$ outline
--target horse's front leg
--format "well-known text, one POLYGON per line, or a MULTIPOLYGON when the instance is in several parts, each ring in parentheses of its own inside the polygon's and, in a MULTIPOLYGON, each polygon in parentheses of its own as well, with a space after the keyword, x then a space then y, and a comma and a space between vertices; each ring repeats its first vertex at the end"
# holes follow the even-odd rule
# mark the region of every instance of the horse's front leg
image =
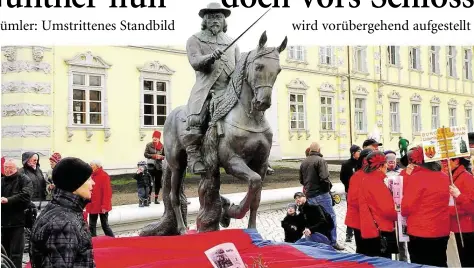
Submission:
MULTIPOLYGON (((260 204, 262 187, 260 187, 260 189, 256 192, 252 201, 250 205, 250 212, 248 224, 248 228, 251 229, 255 229, 256 227, 257 212, 260 204)), ((268 166, 268 163, 266 163, 257 168, 263 183, 263 181, 266 175, 268 166)))
POLYGON ((239 219, 243 218, 249 210, 251 204, 257 193, 261 192, 262 184, 262 179, 260 175, 248 167, 246 163, 239 156, 235 156, 230 159, 228 169, 228 173, 240 179, 244 179, 248 181, 249 185, 248 191, 246 195, 239 205, 233 205, 228 209, 227 213, 228 217, 232 218, 239 219))

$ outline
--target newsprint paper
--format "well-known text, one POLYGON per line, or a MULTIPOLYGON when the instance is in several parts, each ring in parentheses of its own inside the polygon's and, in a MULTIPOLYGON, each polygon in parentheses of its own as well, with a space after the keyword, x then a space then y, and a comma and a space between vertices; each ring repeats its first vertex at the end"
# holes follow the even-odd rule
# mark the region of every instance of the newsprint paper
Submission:
POLYGON ((244 262, 243 262, 238 251, 233 243, 222 243, 204 252, 212 264, 214 268, 245 268, 244 262))

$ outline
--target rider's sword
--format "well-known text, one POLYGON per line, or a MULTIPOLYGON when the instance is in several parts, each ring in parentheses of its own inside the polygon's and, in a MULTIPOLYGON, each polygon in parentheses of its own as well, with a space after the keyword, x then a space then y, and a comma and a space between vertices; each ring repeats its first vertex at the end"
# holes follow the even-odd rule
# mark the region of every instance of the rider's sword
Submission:
POLYGON ((227 50, 239 39, 251 28, 267 13, 271 10, 271 8, 269 9, 262 15, 251 25, 241 34, 229 45, 222 51, 225 52, 227 50))

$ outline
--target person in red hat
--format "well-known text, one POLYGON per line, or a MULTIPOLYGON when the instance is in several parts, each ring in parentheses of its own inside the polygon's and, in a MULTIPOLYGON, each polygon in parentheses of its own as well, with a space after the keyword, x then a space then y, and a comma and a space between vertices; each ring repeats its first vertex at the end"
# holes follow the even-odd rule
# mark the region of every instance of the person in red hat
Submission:
POLYGON ((365 255, 375 257, 380 257, 391 258, 391 254, 398 254, 398 245, 396 241, 395 227, 394 223, 397 219, 397 213, 395 209, 394 201, 389 189, 385 185, 384 180, 386 176, 387 168, 388 164, 384 153, 376 150, 375 150, 366 157, 367 163, 364 168, 364 175, 360 182, 358 199, 359 205, 360 229, 364 247, 365 255), (386 240, 386 246, 382 247, 382 240, 386 240))
POLYGON ((54 186, 52 178, 52 171, 56 165, 62 158, 61 154, 54 152, 49 159, 51 168, 47 173, 46 180, 47 184, 46 188, 47 194, 46 200, 51 200, 52 195, 52 191, 54 188, 54 186))
MULTIPOLYGON (((450 186, 450 193, 455 199, 459 217, 460 227, 460 230, 457 222, 456 209, 454 206, 450 206, 451 224, 451 231, 455 233, 456 242, 462 267, 474 267, 474 240, 474 177, 467 168, 470 164, 468 159, 461 157, 459 158, 449 159, 452 172, 452 176, 454 184, 450 186), (462 247, 461 236, 461 232, 463 237, 464 247, 462 247)), ((442 165, 448 167, 448 160, 443 160, 442 165)))
MULTIPOLYGON (((165 157, 163 144, 161 142, 161 131, 154 131, 153 136, 152 135, 153 140, 147 144, 145 149, 144 156, 147 160, 147 163, 150 173, 153 178, 153 182, 155 190, 155 198, 154 203, 159 204, 158 198, 160 190, 162 186, 162 173, 163 175, 162 166, 162 161, 165 157)), ((152 188, 154 187, 150 187, 150 192, 149 196, 151 196, 152 188)))
POLYGON ((403 185, 403 198, 401 204, 401 212, 402 216, 407 217, 407 232, 410 239, 408 247, 411 263, 443 267, 447 267, 447 256, 446 252, 450 233, 450 195, 449 191, 450 181, 449 176, 441 172, 441 165, 436 162, 430 162, 426 163, 424 160, 424 152, 422 146, 418 146, 407 153, 408 164, 412 166, 400 175, 404 176, 403 185))

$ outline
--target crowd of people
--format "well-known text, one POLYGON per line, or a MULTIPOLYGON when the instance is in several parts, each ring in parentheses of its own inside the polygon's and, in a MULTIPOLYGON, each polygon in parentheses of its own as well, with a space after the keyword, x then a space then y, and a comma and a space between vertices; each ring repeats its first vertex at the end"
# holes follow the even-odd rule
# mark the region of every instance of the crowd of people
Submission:
MULTIPOLYGON (((454 233, 462 267, 474 267, 474 187, 473 166, 469 159, 461 157, 439 162, 425 162, 423 147, 415 146, 407 151, 408 141, 400 137, 399 150, 404 153, 398 163, 396 151, 390 150, 382 151, 378 149, 382 144, 373 139, 366 140, 361 147, 354 145, 350 148, 351 157, 341 165, 340 178, 346 190, 347 210, 345 219, 346 231, 346 242, 350 242, 355 238, 356 252, 367 256, 392 258, 393 254, 400 261, 442 267, 447 267, 447 249, 450 232, 454 233), (390 176, 403 176, 402 198, 400 206, 396 206, 392 192, 387 185, 390 176), (406 219, 406 230, 397 230, 398 212, 406 219), (400 231, 409 236, 409 242, 399 242, 400 231), (450 179, 450 169, 452 176, 453 184, 450 179)), ((338 244, 335 229, 337 225, 330 190, 332 185, 329 179, 328 166, 321 153, 321 149, 319 143, 313 143, 306 151, 306 158, 300 165, 300 181, 303 186, 303 191, 294 194, 295 203, 289 204, 287 208, 287 214, 281 223, 285 233, 285 242, 295 243, 301 240, 309 240, 328 244, 339 250, 344 248, 338 244)))
MULTIPOLYGON (((1 243, 7 255, 16 267, 22 267, 23 253, 28 252, 34 255, 38 247, 39 240, 48 232, 54 232, 55 228, 70 227, 68 224, 75 218, 56 207, 66 207, 68 211, 79 211, 81 218, 89 225, 85 227, 92 236, 96 236, 96 225, 99 217, 104 234, 113 237, 115 236, 108 223, 108 214, 112 209, 112 189, 109 175, 103 169, 100 161, 94 160, 84 165, 82 160, 70 158, 64 158, 57 152, 52 154, 49 159, 51 169, 46 173, 41 169, 39 153, 25 151, 22 155, 22 166, 18 167, 14 160, 2 157, 1 202, 1 224, 2 232, 1 243), (57 225, 53 227, 46 222, 46 227, 39 227, 40 223, 39 218, 49 217, 47 221, 53 220, 57 225), (79 162, 85 171, 81 173, 75 169, 79 162), (80 177, 77 182, 73 182, 76 176, 80 177), (79 200, 78 196, 82 195, 83 199, 79 200), (67 164, 65 168, 60 163, 67 164), (86 186, 81 186, 87 181, 86 186), (72 182, 72 185, 64 185, 72 182), (68 164, 71 160, 73 165, 68 164), (87 179, 82 177, 88 175, 87 179)), ((49 243, 66 245, 71 237, 61 236, 49 239, 49 243)), ((36 267, 44 267, 44 262, 40 265, 36 264, 36 267)), ((80 224, 76 220, 75 225, 80 224)), ((64 230, 70 232, 74 230, 64 230)))
MULTIPOLYGON (((44 173, 40 165, 40 154, 33 152, 24 152, 22 156, 22 166, 18 167, 14 160, 2 157, 1 202, 1 227, 2 232, 1 243, 8 257, 16 267, 22 267, 23 252, 29 253, 33 267, 44 267, 54 262, 54 267, 72 267, 71 264, 77 265, 81 263, 82 267, 93 267, 88 265, 94 262, 87 252, 91 246, 90 242, 84 243, 88 236, 93 237, 97 236, 97 223, 99 219, 104 234, 111 237, 115 236, 108 222, 109 213, 112 209, 112 187, 110 177, 104 169, 100 161, 96 160, 85 163, 81 159, 68 157, 63 158, 60 153, 54 152, 49 159, 51 169, 44 173), (39 256, 47 250, 55 250, 57 255, 46 257, 39 256), (84 256, 73 256, 74 250, 84 250, 84 256), (61 256, 67 256, 60 261, 61 256), (82 216, 79 220, 76 215, 82 216)), ((137 182, 138 203, 140 207, 149 206, 154 185, 154 203, 159 204, 158 197, 162 184, 162 161, 164 157, 163 145, 160 140, 162 133, 156 130, 153 134, 153 140, 146 144, 144 152, 145 161, 139 161, 137 172, 133 177, 137 182)))

